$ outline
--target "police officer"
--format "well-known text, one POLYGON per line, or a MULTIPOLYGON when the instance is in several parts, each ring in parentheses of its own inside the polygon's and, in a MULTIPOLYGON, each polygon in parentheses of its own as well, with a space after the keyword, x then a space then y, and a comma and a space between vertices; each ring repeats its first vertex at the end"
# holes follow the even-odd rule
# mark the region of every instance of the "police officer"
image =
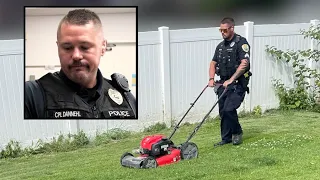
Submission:
POLYGON ((218 104, 219 106, 219 113, 221 120, 220 129, 221 127, 221 141, 213 145, 216 147, 227 144, 232 142, 234 146, 242 143, 242 135, 243 133, 242 128, 238 120, 237 110, 243 101, 247 91, 249 94, 249 88, 247 87, 251 74, 249 70, 250 68, 250 46, 245 38, 235 33, 234 31, 235 21, 231 18, 227 17, 222 20, 220 24, 220 31, 224 40, 217 46, 209 68, 209 79, 208 86, 213 87, 217 83, 223 84, 216 90, 219 98, 226 87, 227 89, 225 94, 220 100, 218 104), (215 81, 215 73, 220 77, 220 81, 215 81))
POLYGON ((103 36, 103 31, 100 19, 97 14, 89 10, 83 9, 76 9, 70 11, 61 21, 58 27, 57 34, 57 43, 58 51, 61 67, 60 71, 52 73, 48 73, 35 81, 27 81, 25 84, 25 119, 32 119, 39 118, 43 119, 60 118, 72 119, 93 118, 104 118, 108 119, 127 118, 131 119, 136 118, 136 101, 134 97, 131 93, 126 78, 120 74, 115 73, 111 75, 111 79, 104 78, 98 67, 100 62, 100 57, 104 55, 107 43, 103 36))

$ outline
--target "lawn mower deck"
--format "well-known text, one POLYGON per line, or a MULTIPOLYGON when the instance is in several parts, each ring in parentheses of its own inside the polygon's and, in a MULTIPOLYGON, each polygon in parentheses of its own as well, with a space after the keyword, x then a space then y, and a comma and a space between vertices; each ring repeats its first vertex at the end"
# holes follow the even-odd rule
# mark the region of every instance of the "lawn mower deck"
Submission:
POLYGON ((121 165, 126 167, 139 168, 155 168, 161 166, 178 162, 183 159, 190 159, 198 157, 198 148, 195 143, 189 142, 176 146, 174 144, 171 140, 167 139, 164 135, 150 135, 152 136, 147 136, 141 141, 140 145, 140 149, 136 150, 139 155, 138 157, 134 157, 132 153, 127 152, 122 155, 121 160, 121 165))

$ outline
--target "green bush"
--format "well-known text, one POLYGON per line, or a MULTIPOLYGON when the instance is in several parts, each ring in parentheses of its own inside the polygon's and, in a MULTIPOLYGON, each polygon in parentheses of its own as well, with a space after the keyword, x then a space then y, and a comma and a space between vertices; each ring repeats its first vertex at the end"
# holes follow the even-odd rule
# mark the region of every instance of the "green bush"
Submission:
MULTIPOLYGON (((293 109, 314 110, 317 108, 316 101, 316 96, 320 96, 320 74, 319 70, 308 67, 306 63, 311 62, 315 63, 319 62, 320 58, 320 50, 313 50, 309 49, 305 50, 296 50, 298 51, 288 50, 286 51, 280 50, 273 46, 267 46, 266 52, 270 54, 277 60, 282 60, 291 65, 293 69, 294 81, 294 87, 289 88, 284 85, 279 79, 273 79, 272 82, 275 88, 275 90, 280 102, 280 109, 288 110, 293 109), (315 84, 311 84, 312 80, 315 84)), ((320 39, 320 25, 316 26, 312 26, 307 30, 301 30, 301 32, 304 36, 304 38, 309 38, 313 39, 318 42, 320 39)))

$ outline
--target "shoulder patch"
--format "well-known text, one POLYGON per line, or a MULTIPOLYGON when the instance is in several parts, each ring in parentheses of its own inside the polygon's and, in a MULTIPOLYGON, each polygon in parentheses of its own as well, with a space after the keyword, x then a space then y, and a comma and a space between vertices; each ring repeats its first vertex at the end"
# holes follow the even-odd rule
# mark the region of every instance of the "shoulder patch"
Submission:
POLYGON ((248 44, 243 44, 242 47, 243 51, 248 52, 249 52, 249 48, 248 44))

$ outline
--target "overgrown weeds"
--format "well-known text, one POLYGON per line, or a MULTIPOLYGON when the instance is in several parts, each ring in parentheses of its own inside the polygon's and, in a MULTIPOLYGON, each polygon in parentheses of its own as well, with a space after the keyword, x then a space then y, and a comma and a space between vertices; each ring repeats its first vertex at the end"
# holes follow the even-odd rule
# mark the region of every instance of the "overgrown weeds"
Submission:
POLYGON ((94 142, 95 145, 98 146, 102 144, 106 144, 111 142, 112 141, 116 141, 130 137, 131 134, 132 136, 132 132, 124 130, 117 128, 116 128, 100 134, 98 133, 96 134, 94 142))
POLYGON ((165 123, 158 123, 160 122, 157 123, 146 128, 145 128, 143 132, 158 132, 162 130, 167 129, 167 127, 165 123))
MULTIPOLYGON (((75 134, 70 134, 65 135, 61 134, 56 137, 53 137, 51 140, 47 141, 40 139, 34 144, 30 146, 23 148, 20 142, 12 140, 0 151, 0 159, 5 158, 15 158, 19 157, 32 155, 37 154, 57 152, 64 152, 73 151, 77 149, 85 147, 89 145, 98 146, 109 143, 113 141, 117 141, 128 138, 135 133, 129 131, 123 130, 119 128, 115 128, 101 133, 97 132, 95 137, 90 140, 86 133, 82 130, 75 134)), ((145 128, 143 132, 157 132, 163 130, 167 128, 164 123, 158 123, 156 124, 145 128)))

